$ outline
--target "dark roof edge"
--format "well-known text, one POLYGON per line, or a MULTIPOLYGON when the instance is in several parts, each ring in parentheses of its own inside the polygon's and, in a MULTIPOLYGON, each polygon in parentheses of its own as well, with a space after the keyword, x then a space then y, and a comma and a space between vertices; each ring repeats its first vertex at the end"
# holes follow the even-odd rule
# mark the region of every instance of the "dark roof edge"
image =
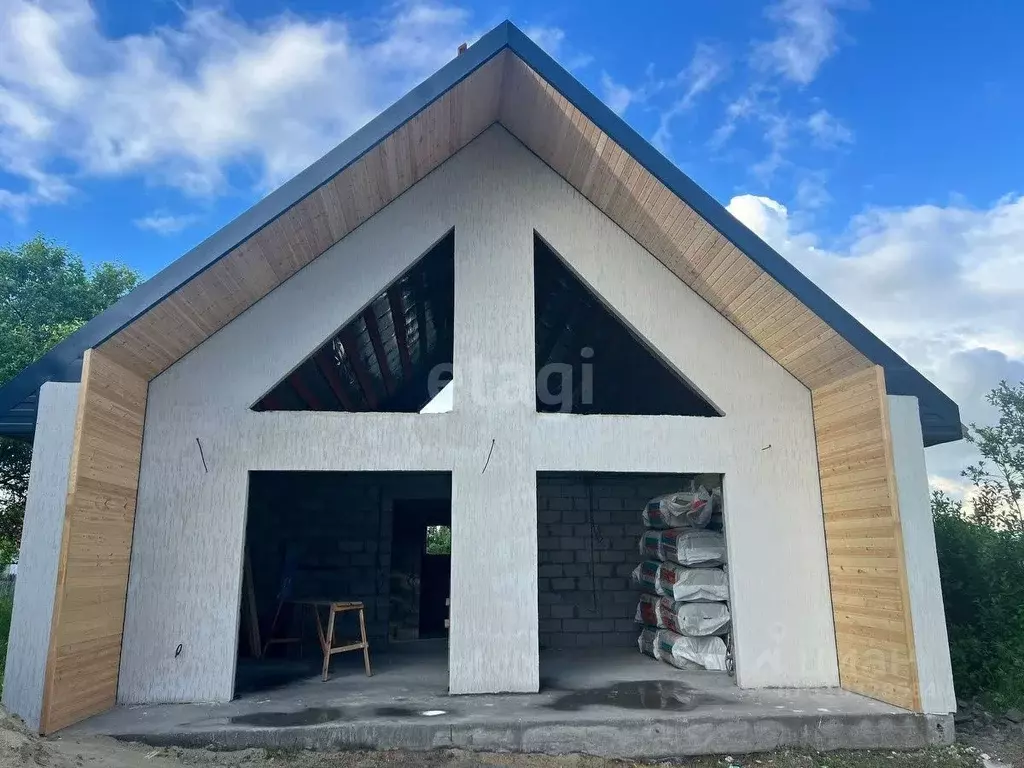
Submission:
POLYGON ((509 48, 671 191, 690 205, 717 230, 867 357, 885 368, 888 393, 918 396, 922 410, 928 409, 942 424, 923 424, 926 445, 958 440, 961 436, 959 409, 953 401, 753 232, 728 212, 722 205, 678 168, 513 24, 508 26, 509 48))
POLYGON ((710 224, 872 361, 884 367, 889 393, 918 396, 926 446, 962 438, 957 405, 737 219, 635 131, 508 20, 488 32, 474 44, 320 159, 92 320, 0 389, 0 414, 5 414, 32 394, 46 381, 77 381, 84 351, 102 343, 186 282, 202 272, 361 157, 424 108, 507 47, 515 53, 668 188, 702 215, 710 224))
MULTIPOLYGON (((442 95, 507 47, 510 22, 504 22, 487 33, 466 50, 315 162, 86 324, 0 388, 0 414, 5 414, 36 391, 46 381, 79 381, 84 351, 99 345, 193 278, 200 274, 357 160, 442 95)), ((0 420, 0 434, 4 434, 4 422, 0 420)))

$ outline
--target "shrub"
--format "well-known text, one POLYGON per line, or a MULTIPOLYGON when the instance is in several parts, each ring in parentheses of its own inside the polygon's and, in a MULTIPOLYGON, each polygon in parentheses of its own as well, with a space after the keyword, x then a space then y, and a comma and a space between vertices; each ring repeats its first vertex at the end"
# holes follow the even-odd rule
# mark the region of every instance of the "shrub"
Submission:
POLYGON ((936 538, 954 679, 958 698, 978 698, 992 708, 1024 707, 1024 537, 1017 531, 995 529, 965 514, 960 506, 939 494, 934 494, 933 504, 936 538))

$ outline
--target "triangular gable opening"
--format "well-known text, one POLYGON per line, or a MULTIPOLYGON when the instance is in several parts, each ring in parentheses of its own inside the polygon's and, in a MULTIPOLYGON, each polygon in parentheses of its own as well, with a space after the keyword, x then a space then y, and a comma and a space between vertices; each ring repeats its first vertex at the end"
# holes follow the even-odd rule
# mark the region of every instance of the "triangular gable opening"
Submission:
POLYGON ((255 411, 336 411, 421 412, 451 380, 453 353, 454 287, 454 229, 284 379, 252 406, 255 411))
POLYGON ((630 328, 586 285, 540 237, 535 234, 534 249, 535 283, 535 332, 538 411, 583 414, 718 416, 723 415, 630 328))

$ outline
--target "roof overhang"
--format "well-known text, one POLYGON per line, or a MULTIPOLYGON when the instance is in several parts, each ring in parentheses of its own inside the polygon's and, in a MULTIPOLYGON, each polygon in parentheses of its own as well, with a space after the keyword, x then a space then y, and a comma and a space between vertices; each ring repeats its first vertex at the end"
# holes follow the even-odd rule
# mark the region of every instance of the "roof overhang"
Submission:
POLYGON ((926 446, 962 438, 958 406, 700 188, 511 23, 505 21, 336 148, 79 330, 0 390, 0 434, 24 433, 25 406, 43 382, 77 380, 85 350, 96 346, 114 361, 151 380, 445 161, 493 123, 501 124, 811 390, 875 364, 884 367, 888 393, 917 396, 926 446))

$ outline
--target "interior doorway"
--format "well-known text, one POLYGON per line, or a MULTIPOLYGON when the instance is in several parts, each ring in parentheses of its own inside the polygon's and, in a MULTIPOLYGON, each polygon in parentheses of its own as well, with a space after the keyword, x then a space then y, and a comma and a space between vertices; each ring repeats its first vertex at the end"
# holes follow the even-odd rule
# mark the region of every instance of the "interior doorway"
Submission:
POLYGON ((451 500, 435 499, 402 499, 395 501, 392 546, 389 638, 393 642, 446 638, 451 579, 451 500))

